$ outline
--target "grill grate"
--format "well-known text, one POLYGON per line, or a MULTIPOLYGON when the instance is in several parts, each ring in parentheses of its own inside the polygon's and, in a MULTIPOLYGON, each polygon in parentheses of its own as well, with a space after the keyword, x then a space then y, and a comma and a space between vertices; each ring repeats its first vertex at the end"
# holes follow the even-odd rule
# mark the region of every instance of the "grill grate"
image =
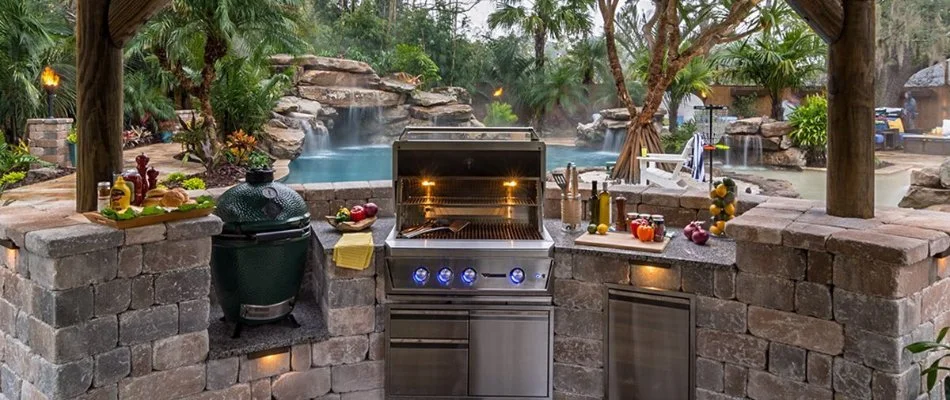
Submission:
POLYGON ((537 204, 533 199, 525 197, 423 197, 410 197, 400 204, 413 206, 418 205, 445 206, 536 206, 537 204))
MULTIPOLYGON (((472 223, 458 233, 454 233, 448 230, 437 231, 420 235, 415 239, 451 239, 474 240, 542 240, 543 238, 540 232, 529 224, 495 223, 472 223)), ((403 226, 402 229, 408 228, 408 226, 403 226)))

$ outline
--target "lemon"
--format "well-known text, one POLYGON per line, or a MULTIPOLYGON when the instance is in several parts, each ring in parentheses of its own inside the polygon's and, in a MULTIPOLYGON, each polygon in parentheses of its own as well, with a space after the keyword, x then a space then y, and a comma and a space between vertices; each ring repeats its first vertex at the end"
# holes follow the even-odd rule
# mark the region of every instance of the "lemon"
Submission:
POLYGON ((720 214, 721 210, 717 205, 713 204, 711 206, 710 204, 709 210, 710 214, 714 216, 720 214))
POLYGON ((715 227, 721 232, 725 230, 726 221, 722 220, 720 220, 716 222, 715 227))
POLYGON ((726 214, 731 216, 735 215, 735 205, 733 204, 727 204, 725 208, 725 212, 726 214))
POLYGON ((709 232, 716 236, 717 236, 721 235, 723 231, 718 225, 718 222, 716 226, 712 226, 709 228, 709 232))
POLYGON ((715 194, 719 197, 721 198, 726 196, 728 192, 728 188, 725 185, 721 184, 715 188, 715 194))
POLYGON ((711 190, 710 189, 709 195, 711 199, 716 199, 718 197, 715 189, 711 190))
POLYGON ((607 224, 601 224, 597 226, 597 233, 601 235, 606 235, 607 231, 608 233, 609 228, 607 224))

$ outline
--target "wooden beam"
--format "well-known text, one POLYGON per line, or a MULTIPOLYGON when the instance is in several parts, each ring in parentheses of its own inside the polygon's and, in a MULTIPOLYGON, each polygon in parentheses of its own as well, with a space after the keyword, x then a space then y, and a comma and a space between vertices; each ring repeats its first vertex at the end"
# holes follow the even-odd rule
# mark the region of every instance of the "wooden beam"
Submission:
POLYGON ((841 33, 844 23, 844 8, 841 0, 786 0, 790 7, 797 12, 822 39, 827 43, 831 43, 837 40, 841 33))
POLYGON ((78 134, 77 153, 78 159, 76 195, 78 212, 95 211, 97 203, 96 183, 100 181, 112 181, 113 173, 120 172, 122 164, 123 88, 123 50, 112 43, 107 20, 110 0, 79 0, 76 32, 77 38, 77 110, 78 134))
POLYGON ((107 3, 109 8, 108 22, 111 41, 118 47, 123 47, 126 41, 134 36, 135 32, 152 16, 171 2, 171 0, 113 0, 107 3))
POLYGON ((873 142, 874 124, 875 13, 875 0, 843 0, 844 15, 843 28, 840 37, 829 45, 828 71, 829 113, 828 137, 827 194, 827 212, 831 215, 843 217, 870 218, 874 217, 874 146, 873 142))

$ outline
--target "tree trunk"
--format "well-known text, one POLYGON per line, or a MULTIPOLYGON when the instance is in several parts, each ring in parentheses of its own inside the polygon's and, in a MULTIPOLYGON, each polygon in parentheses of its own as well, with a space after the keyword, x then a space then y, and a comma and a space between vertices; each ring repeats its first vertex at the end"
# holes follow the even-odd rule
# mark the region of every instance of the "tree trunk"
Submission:
POLYGON ((114 173, 121 171, 122 163, 123 72, 123 50, 112 44, 108 24, 109 0, 84 0, 79 2, 76 31, 77 39, 77 125, 80 133, 77 144, 78 163, 76 189, 76 212, 96 211, 97 206, 97 181, 112 181, 114 173))
POLYGON ((769 95, 770 99, 771 107, 771 118, 775 120, 780 121, 784 120, 784 111, 782 105, 781 96, 773 93, 769 95))
POLYGON ((883 107, 903 107, 902 94, 904 90, 904 86, 909 78, 915 73, 927 65, 917 65, 911 62, 913 55, 905 55, 904 63, 899 63, 897 59, 885 60, 883 65, 879 68, 876 75, 875 98, 876 106, 883 107))
POLYGON ((873 143, 874 121, 875 3, 867 0, 843 0, 844 20, 842 33, 837 41, 830 43, 828 65, 829 118, 828 131, 827 214, 842 217, 873 218, 875 201, 874 180, 874 148, 873 143))
POLYGON ((668 102, 669 109, 669 132, 675 134, 679 127, 678 118, 678 110, 681 105, 682 99, 676 99, 670 98, 668 102))
POLYGON ((545 57, 544 51, 545 51, 547 33, 546 29, 542 27, 535 30, 534 34, 535 58, 535 68, 539 70, 543 69, 545 61, 544 59, 545 57))

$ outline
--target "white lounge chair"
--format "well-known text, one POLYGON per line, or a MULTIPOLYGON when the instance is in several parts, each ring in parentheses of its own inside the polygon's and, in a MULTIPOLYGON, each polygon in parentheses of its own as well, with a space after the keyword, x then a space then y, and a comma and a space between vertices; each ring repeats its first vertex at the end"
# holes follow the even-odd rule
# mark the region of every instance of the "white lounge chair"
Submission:
POLYGON ((638 158, 640 167, 640 184, 653 184, 662 187, 676 189, 695 186, 696 181, 688 174, 682 173, 687 163, 692 159, 693 145, 696 136, 688 140, 681 154, 666 154, 648 153, 646 156, 638 158), (674 166, 668 171, 660 168, 657 164, 671 164, 674 166))

